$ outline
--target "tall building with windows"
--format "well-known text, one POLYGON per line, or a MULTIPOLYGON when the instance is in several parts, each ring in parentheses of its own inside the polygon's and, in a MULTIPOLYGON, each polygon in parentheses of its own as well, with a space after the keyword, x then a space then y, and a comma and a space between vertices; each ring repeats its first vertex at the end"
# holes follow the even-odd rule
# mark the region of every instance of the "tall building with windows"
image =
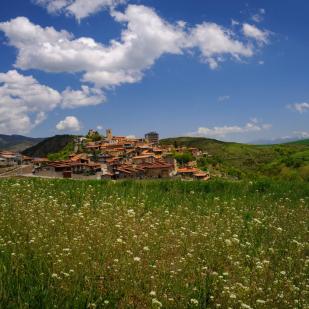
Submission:
POLYGON ((153 132, 150 132, 146 134, 145 135, 145 139, 148 143, 153 144, 158 144, 159 142, 159 134, 157 132, 151 131, 153 132))

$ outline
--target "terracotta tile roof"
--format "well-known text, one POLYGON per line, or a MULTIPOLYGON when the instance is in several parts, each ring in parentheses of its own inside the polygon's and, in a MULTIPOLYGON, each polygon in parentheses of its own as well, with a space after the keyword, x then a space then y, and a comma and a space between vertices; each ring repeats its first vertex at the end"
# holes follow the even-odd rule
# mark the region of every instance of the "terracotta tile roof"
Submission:
POLYGON ((9 154, 0 154, 1 157, 4 158, 9 159, 17 157, 15 156, 17 155, 9 154))
POLYGON ((77 161, 81 159, 86 160, 88 160, 88 155, 84 153, 80 153, 82 154, 75 155, 75 156, 71 158, 71 161, 77 161))
POLYGON ((153 157, 155 156, 153 154, 149 154, 147 155, 142 155, 133 157, 133 159, 141 159, 153 157))
POLYGON ((203 172, 197 172, 199 173, 195 173, 194 176, 199 177, 204 177, 208 176, 208 174, 203 172))
POLYGON ((35 157, 34 162, 49 162, 48 158, 36 158, 35 157))
POLYGON ((194 173, 198 172, 198 169, 194 168, 188 168, 184 167, 186 168, 180 168, 176 171, 179 173, 194 173))
POLYGON ((17 153, 9 151, 0 151, 0 155, 9 155, 16 156, 17 154, 17 153))
POLYGON ((24 156, 23 154, 22 159, 25 160, 32 160, 33 158, 28 156, 24 156))

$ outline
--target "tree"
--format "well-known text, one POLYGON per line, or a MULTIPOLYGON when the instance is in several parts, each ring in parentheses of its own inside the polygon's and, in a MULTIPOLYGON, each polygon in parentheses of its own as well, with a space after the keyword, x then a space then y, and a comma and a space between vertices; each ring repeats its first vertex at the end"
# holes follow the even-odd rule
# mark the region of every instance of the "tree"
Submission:
POLYGON ((193 158, 192 154, 187 152, 188 153, 175 153, 175 155, 174 156, 177 162, 182 165, 186 164, 191 161, 194 161, 194 156, 193 158))

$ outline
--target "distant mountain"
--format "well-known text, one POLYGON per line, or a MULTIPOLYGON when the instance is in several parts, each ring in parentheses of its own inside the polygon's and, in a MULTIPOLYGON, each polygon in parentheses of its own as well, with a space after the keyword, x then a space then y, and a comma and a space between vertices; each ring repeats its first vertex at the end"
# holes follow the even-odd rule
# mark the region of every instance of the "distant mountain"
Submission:
POLYGON ((281 138, 280 138, 268 140, 257 140, 249 143, 249 144, 258 145, 274 145, 279 144, 296 143, 305 144, 309 143, 309 139, 305 139, 292 137, 288 137, 284 138, 285 137, 281 138))
POLYGON ((41 142, 45 138, 33 138, 20 135, 6 135, 0 134, 0 150, 6 150, 20 152, 41 142))
POLYGON ((25 155, 33 157, 47 157, 47 155, 52 153, 56 153, 62 150, 70 143, 74 140, 74 136, 72 135, 58 135, 45 139, 34 146, 28 148, 22 152, 25 155))

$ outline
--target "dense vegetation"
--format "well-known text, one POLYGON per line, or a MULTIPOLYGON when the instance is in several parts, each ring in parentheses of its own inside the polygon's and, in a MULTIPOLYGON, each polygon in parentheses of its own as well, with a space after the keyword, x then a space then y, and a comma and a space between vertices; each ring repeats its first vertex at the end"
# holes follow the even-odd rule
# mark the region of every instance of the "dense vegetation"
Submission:
POLYGON ((247 178, 251 178, 259 176, 268 176, 276 179, 295 180, 300 180, 309 181, 309 140, 305 140, 286 144, 274 145, 254 145, 224 142, 211 139, 195 137, 180 137, 161 140, 161 144, 166 145, 171 145, 191 147, 195 147, 201 149, 206 152, 205 156, 199 159, 198 164, 200 168, 210 170, 212 176, 225 176, 238 179, 247 178))
POLYGON ((33 157, 46 157, 50 154, 61 152, 68 144, 73 142, 75 136, 71 135, 56 135, 54 136, 46 139, 36 145, 25 150, 22 154, 33 157))
POLYGON ((93 142, 102 140, 102 136, 96 131, 94 133, 90 134, 88 133, 86 136, 86 137, 88 140, 93 142))
POLYGON ((63 149, 58 152, 54 153, 52 153, 48 154, 47 158, 52 161, 61 160, 68 160, 70 155, 74 152, 74 144, 73 142, 69 142, 63 149))
POLYGON ((174 153, 173 155, 177 162, 179 166, 185 165, 191 161, 195 160, 195 159, 191 153, 187 152, 183 153, 174 153))
POLYGON ((305 183, 264 180, 249 182, 225 182, 137 181, 107 182, 60 180, 12 180, 0 180, 0 303, 3 308, 212 308, 309 308, 309 268, 308 221, 309 185, 305 183))

